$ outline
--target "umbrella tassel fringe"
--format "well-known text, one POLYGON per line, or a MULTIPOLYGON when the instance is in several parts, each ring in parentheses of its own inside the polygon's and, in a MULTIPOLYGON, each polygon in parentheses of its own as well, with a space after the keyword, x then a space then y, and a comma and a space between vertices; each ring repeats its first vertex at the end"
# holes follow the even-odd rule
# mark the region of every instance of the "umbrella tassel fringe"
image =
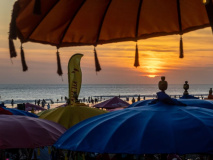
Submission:
POLYGON ((23 71, 27 71, 28 69, 28 68, 26 64, 24 52, 22 45, 21 47, 21 59, 23 70, 23 71))
POLYGON ((41 0, 35 0, 34 8, 33 13, 39 15, 41 14, 41 0))
POLYGON ((139 58, 138 47, 136 43, 136 45, 135 58, 134 66, 137 68, 139 66, 140 66, 139 62, 139 58))
POLYGON ((94 47, 94 54, 95 62, 96 72, 100 71, 101 69, 99 61, 97 55, 96 49, 94 47))
POLYGON ((183 45, 182 36, 180 39, 180 53, 179 58, 184 58, 183 49, 183 45))
POLYGON ((62 76, 63 73, 62 70, 60 58, 59 52, 57 51, 56 55, 57 53, 57 65, 58 69, 57 67, 57 72, 59 76, 62 76))
POLYGON ((12 13, 11 18, 10 26, 9 31, 9 39, 16 39, 17 38, 16 25, 16 19, 18 15, 20 9, 18 1, 17 0, 14 4, 12 13))
POLYGON ((10 54, 10 58, 16 57, 17 55, 15 48, 14 43, 12 39, 9 39, 9 48, 10 54))

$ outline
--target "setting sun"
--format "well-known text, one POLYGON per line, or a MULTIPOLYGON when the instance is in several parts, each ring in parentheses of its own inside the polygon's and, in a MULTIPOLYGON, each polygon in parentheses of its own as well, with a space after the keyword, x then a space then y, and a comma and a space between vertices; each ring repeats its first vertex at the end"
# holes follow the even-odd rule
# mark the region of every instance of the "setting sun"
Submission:
POLYGON ((151 78, 154 78, 158 75, 146 75, 151 78))

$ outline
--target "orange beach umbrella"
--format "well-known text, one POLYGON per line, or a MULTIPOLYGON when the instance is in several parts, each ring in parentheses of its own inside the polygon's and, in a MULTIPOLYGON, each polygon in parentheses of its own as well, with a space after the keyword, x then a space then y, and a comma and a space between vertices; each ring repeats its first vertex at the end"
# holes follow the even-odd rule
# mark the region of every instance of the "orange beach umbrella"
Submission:
MULTIPOLYGON (((22 43, 29 41, 52 45, 58 48, 62 47, 88 45, 94 45, 124 41, 136 41, 140 39, 175 34, 180 34, 180 58, 183 58, 183 53, 182 34, 191 31, 209 26, 213 24, 213 9, 212 0, 207 0, 205 4, 202 0, 128 0, 30 0, 17 0, 14 6, 10 28, 10 43, 11 57, 15 57, 16 55, 14 48, 12 44, 12 39, 16 39, 17 35, 22 43)), ((136 46, 135 67, 139 66, 137 43, 136 46)), ((23 50, 21 55, 22 55, 23 70, 27 70, 27 66, 25 62, 23 50)), ((60 58, 58 52, 57 53, 57 58, 60 66, 60 58)), ((62 74, 59 70, 59 75, 62 74)), ((100 66, 97 70, 100 70, 100 66)))

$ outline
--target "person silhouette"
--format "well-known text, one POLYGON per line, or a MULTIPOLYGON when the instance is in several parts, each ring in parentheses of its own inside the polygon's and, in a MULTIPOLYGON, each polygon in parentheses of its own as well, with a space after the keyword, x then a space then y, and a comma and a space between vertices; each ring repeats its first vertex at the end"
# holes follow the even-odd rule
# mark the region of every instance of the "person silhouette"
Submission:
POLYGON ((135 103, 135 100, 133 96, 132 101, 132 103, 135 103))
POLYGON ((14 104, 14 100, 12 98, 11 102, 12 108, 14 104))
POLYGON ((138 95, 137 101, 140 101, 140 95, 138 95))
POLYGON ((213 92, 211 87, 209 91, 208 99, 213 99, 213 97, 212 92, 213 92))
POLYGON ((47 107, 48 111, 50 108, 50 104, 48 102, 47 107))

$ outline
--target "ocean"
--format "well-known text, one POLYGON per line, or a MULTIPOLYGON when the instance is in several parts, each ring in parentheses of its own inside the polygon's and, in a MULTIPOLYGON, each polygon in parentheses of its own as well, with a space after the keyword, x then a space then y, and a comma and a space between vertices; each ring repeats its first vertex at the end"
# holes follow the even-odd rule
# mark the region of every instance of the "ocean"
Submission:
MULTIPOLYGON (((4 102, 6 104, 10 104, 12 99, 14 100, 15 104, 22 103, 27 103, 25 102, 33 103, 39 99, 44 99, 47 101, 54 100, 52 101, 57 102, 57 98, 58 100, 63 103, 65 102, 64 97, 68 97, 68 84, 11 84, 0 84, 0 102, 4 102)), ((98 97, 102 96, 103 99, 107 99, 115 96, 119 96, 119 94, 121 98, 131 97, 135 97, 135 98, 139 95, 148 99, 156 97, 156 93, 159 92, 158 85, 156 84, 83 84, 80 92, 79 99, 91 97, 98 97)), ((203 95, 205 98, 208 94, 210 88, 213 88, 213 85, 207 84, 190 84, 188 91, 190 95, 199 96, 203 95)), ((182 95, 184 91, 183 84, 169 84, 166 93, 172 96, 177 96, 182 95)))

